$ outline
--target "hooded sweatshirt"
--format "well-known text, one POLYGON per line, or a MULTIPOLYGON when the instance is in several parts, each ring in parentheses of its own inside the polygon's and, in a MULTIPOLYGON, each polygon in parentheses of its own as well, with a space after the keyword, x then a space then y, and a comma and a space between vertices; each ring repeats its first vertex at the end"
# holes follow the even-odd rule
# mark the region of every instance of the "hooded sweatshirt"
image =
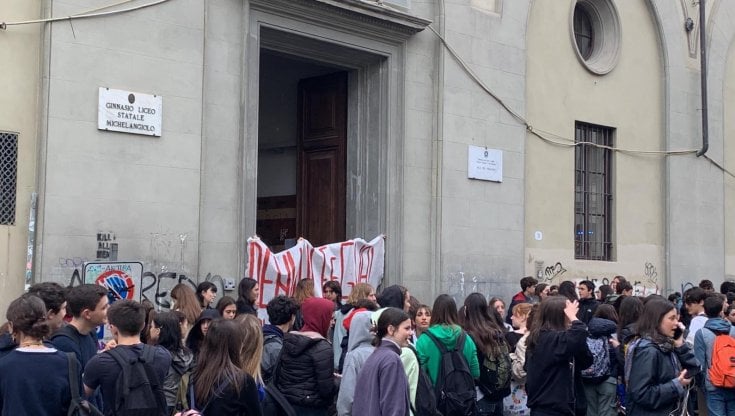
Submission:
POLYGON ((703 370, 705 386, 708 391, 714 391, 719 388, 712 385, 708 374, 712 359, 712 354, 716 335, 727 334, 735 338, 735 328, 726 320, 718 317, 716 318, 709 318, 705 323, 702 330, 696 333, 694 339, 694 356, 701 365, 703 370))
POLYGON ((205 309, 197 319, 187 335, 186 342, 186 346, 193 352, 195 361, 204 338, 204 335, 201 329, 201 323, 206 320, 213 320, 220 317, 218 310, 214 309, 205 309))
POLYGON ((311 297, 304 300, 301 307, 303 318, 303 325, 299 332, 315 332, 324 337, 326 337, 330 327, 334 311, 334 302, 323 298, 311 297))
MULTIPOLYGON (((417 341, 416 346, 420 364, 426 368, 429 374, 432 384, 436 385, 439 369, 441 362, 441 352, 437 346, 429 336, 422 334, 417 341)), ((455 347, 462 329, 456 325, 433 325, 427 330, 430 332, 449 349, 455 347)), ((469 334, 465 339, 463 350, 463 354, 466 359, 473 378, 477 379, 480 375, 480 369, 477 354, 476 346, 469 334)))
POLYGON ((334 302, 321 298, 312 297, 305 299, 301 306, 304 324, 300 331, 284 334, 280 365, 276 377, 276 383, 278 388, 292 405, 314 408, 326 408, 332 403, 336 390, 333 377, 333 352, 332 347, 325 337, 330 327, 334 306, 334 302))
POLYGON ((348 329, 343 326, 343 322, 347 315, 354 309, 353 305, 348 303, 343 305, 334 313, 335 319, 335 323, 332 342, 334 355, 334 368, 339 369, 340 360, 343 355, 343 349, 341 345, 343 339, 346 334, 348 329))
POLYGON ((357 379, 359 373, 363 365, 374 350, 372 343, 374 336, 370 333, 371 325, 371 312, 368 311, 364 312, 359 312, 353 315, 349 338, 348 351, 344 365, 337 403, 337 411, 339 416, 351 415, 352 406, 357 379))
POLYGON ((380 295, 377 300, 381 308, 394 307, 400 309, 404 309, 405 297, 402 293, 400 286, 396 285, 392 285, 384 289, 380 295))

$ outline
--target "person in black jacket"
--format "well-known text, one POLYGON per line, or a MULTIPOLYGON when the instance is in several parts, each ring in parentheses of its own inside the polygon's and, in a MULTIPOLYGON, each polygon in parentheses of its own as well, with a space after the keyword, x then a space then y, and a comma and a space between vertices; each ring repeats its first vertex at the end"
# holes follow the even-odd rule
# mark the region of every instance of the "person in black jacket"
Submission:
POLYGON ((627 416, 667 415, 682 410, 686 389, 692 381, 691 377, 699 371, 700 366, 687 343, 684 342, 683 331, 676 331, 680 326, 676 309, 672 303, 662 299, 652 299, 645 304, 642 315, 638 322, 636 330, 639 338, 629 344, 626 356, 625 371, 627 382, 628 408, 627 416))
POLYGON ((337 391, 333 375, 333 352, 331 344, 326 339, 334 310, 334 303, 326 299, 314 297, 309 297, 303 301, 301 307, 304 325, 299 331, 290 332, 284 335, 281 356, 281 361, 274 377, 276 385, 296 411, 299 416, 326 416, 328 407, 332 404, 337 391))
POLYGON ((527 340, 526 366, 527 372, 526 388, 528 395, 528 404, 532 416, 548 416, 586 414, 586 406, 579 376, 579 371, 592 365, 592 357, 586 344, 587 330, 585 324, 577 319, 578 303, 563 296, 551 296, 541 302, 539 310, 535 315, 530 334, 527 340))
POLYGON ((259 285, 257 281, 251 278, 246 277, 241 280, 238 286, 238 298, 236 302, 237 310, 237 314, 250 314, 257 315, 257 307, 256 302, 259 296, 259 285))
POLYGON ((593 282, 588 280, 583 280, 578 284, 579 298, 579 310, 577 314, 577 318, 586 324, 589 324, 590 319, 592 318, 599 303, 594 296, 594 290, 595 286, 593 282))

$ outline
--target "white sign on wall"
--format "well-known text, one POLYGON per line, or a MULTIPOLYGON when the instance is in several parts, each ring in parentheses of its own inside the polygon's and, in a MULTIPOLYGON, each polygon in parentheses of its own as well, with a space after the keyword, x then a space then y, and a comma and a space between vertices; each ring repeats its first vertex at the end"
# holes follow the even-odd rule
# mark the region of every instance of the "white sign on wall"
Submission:
POLYGON ((99 91, 98 118, 98 129, 103 130, 114 131, 161 137, 162 105, 162 97, 160 96, 106 88, 100 86, 99 91))
POLYGON ((502 151, 495 149, 489 149, 485 147, 473 146, 468 146, 468 178, 475 179, 498 182, 502 182, 502 151))

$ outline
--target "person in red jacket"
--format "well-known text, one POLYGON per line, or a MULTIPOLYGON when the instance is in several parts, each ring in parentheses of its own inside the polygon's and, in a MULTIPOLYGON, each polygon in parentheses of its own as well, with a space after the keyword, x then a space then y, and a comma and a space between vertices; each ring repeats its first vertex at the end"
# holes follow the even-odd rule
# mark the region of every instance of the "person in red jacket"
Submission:
POLYGON ((526 276, 520 280, 520 284, 522 290, 513 296, 512 300, 507 310, 507 314, 505 319, 507 324, 512 324, 511 319, 513 308, 516 304, 523 303, 531 303, 534 298, 535 290, 538 281, 534 278, 530 276, 526 276))

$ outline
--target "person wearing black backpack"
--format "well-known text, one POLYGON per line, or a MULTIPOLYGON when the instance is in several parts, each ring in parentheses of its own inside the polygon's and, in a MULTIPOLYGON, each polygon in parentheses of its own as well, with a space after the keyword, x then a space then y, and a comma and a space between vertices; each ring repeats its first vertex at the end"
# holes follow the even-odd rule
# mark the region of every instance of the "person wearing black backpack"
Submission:
POLYGON ((141 343, 140 334, 145 322, 145 310, 139 303, 131 300, 118 300, 109 307, 107 314, 109 325, 117 346, 92 358, 84 369, 83 382, 86 394, 90 394, 99 386, 105 404, 104 413, 109 416, 166 416, 167 408, 163 390, 164 380, 171 364, 171 354, 162 346, 151 346, 141 343))
POLYGON ((473 380, 480 378, 480 370, 475 343, 458 324, 458 314, 456 304, 453 298, 446 294, 437 296, 432 308, 431 324, 428 330, 421 335, 417 341, 416 348, 421 366, 426 368, 432 383, 435 387, 439 410, 444 416, 467 415, 474 415, 476 411, 476 394, 473 380))
POLYGON ((477 404, 478 416, 503 416, 503 397, 510 395, 510 385, 512 372, 509 346, 503 335, 503 331, 490 316, 487 303, 484 296, 479 293, 471 293, 464 301, 464 313, 459 316, 462 325, 477 346, 477 357, 480 367, 480 376, 477 381, 478 393, 478 399, 477 404))

